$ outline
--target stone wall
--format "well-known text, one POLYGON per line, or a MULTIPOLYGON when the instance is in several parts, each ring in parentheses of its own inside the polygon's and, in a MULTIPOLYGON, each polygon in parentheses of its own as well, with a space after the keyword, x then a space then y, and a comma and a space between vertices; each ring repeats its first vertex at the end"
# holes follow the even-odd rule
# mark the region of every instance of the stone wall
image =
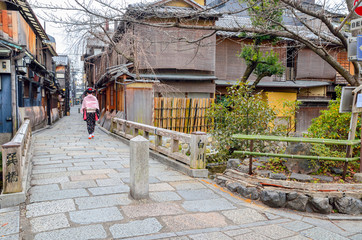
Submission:
POLYGON ((329 214, 335 212, 345 214, 357 215, 362 214, 362 203, 360 194, 349 195, 344 193, 340 195, 332 194, 315 195, 306 191, 300 191, 292 188, 288 189, 280 188, 272 186, 268 187, 261 184, 248 183, 244 179, 239 181, 234 178, 230 178, 220 175, 216 177, 216 181, 220 186, 228 188, 230 191, 238 194, 245 198, 253 200, 259 200, 268 206, 275 208, 288 208, 294 210, 305 212, 313 212, 325 214, 329 214))
POLYGON ((47 125, 46 113, 43 107, 41 106, 35 106, 31 107, 25 107, 19 108, 20 118, 21 123, 23 122, 25 117, 29 118, 31 122, 31 128, 33 131, 44 127, 47 125))
POLYGON ((53 123, 57 121, 57 119, 58 121, 60 117, 58 108, 53 108, 51 111, 51 123, 53 123))
POLYGON ((12 137, 12 133, 0 133, 0 145, 1 145, 10 141, 12 137))

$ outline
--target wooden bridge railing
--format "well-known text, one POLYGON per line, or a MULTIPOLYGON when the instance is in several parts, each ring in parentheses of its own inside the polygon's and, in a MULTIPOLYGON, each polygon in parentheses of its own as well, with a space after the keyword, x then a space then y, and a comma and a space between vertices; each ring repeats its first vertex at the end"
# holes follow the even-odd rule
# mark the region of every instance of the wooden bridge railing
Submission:
POLYGON ((206 151, 207 135, 203 132, 196 132, 189 134, 182 133, 174 131, 147 125, 118 118, 112 118, 111 132, 123 137, 130 139, 138 135, 143 135, 145 138, 150 140, 150 148, 155 151, 161 153, 187 165, 194 169, 204 169, 206 166, 206 159, 205 155, 206 151), (163 138, 171 139, 170 144, 164 144, 163 138), (184 145, 188 145, 188 151, 181 151, 184 145))
POLYGON ((18 130, 16 134, 11 141, 7 143, 2 145, 2 157, 3 179, 3 193, 14 193, 23 191, 22 181, 23 177, 23 169, 27 156, 30 144, 31 138, 31 133, 30 120, 26 118, 24 122, 18 130))
POLYGON ((346 175, 347 170, 348 162, 360 160, 362 166, 362 155, 359 157, 352 157, 349 152, 353 151, 347 151, 347 155, 345 158, 339 157, 318 156, 298 155, 270 153, 253 152, 253 144, 255 140, 270 141, 290 142, 313 143, 319 144, 340 145, 344 145, 353 148, 353 146, 361 144, 361 140, 344 140, 326 139, 314 138, 292 137, 269 136, 263 135, 252 135, 234 134, 232 137, 236 139, 245 140, 250 140, 250 151, 234 151, 235 154, 238 154, 250 156, 249 167, 249 174, 252 174, 252 156, 278 157, 286 158, 305 159, 317 160, 336 161, 344 161, 343 178, 344 180, 346 175))

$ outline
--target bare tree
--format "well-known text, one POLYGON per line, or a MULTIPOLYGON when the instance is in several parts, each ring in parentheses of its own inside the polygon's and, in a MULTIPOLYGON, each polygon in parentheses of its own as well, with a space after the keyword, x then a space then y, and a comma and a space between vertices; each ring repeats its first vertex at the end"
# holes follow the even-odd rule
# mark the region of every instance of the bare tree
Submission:
MULTIPOLYGON (((141 25, 161 29, 188 29, 192 31, 201 30, 207 30, 206 34, 192 38, 188 37, 175 37, 175 40, 196 44, 214 35, 220 31, 234 33, 250 33, 280 37, 293 40, 308 48, 329 64, 351 85, 360 85, 359 74, 359 63, 353 62, 355 75, 346 69, 336 60, 335 53, 336 49, 347 51, 347 39, 350 34, 347 24, 350 19, 355 17, 353 13, 355 9, 362 1, 360 0, 353 6, 353 0, 346 0, 342 3, 333 5, 326 0, 316 2, 320 4, 307 4, 299 0, 256 0, 254 4, 249 7, 239 3, 239 7, 221 13, 216 11, 220 5, 232 0, 225 0, 208 7, 195 8, 191 11, 168 11, 158 4, 136 4, 129 6, 124 2, 108 0, 94 0, 90 1, 80 0, 68 0, 65 5, 49 4, 40 4, 36 1, 33 2, 33 7, 57 11, 64 11, 74 13, 61 16, 44 11, 43 19, 61 24, 66 27, 69 32, 76 32, 81 36, 92 36, 97 37, 108 44, 119 54, 129 61, 139 60, 144 57, 137 56, 135 51, 128 51, 120 50, 120 44, 122 27, 115 28, 114 34, 108 34, 104 27, 107 22, 114 21, 130 29, 135 25, 141 25), (265 18, 278 27, 273 29, 264 24, 255 25, 241 24, 235 20, 234 24, 227 26, 214 25, 205 20, 213 16, 217 18, 223 15, 231 16, 242 13, 253 7, 261 8, 270 1, 277 3, 275 7, 282 10, 296 24, 288 24, 282 21, 276 21, 269 15, 264 13, 258 18, 265 18), (339 23, 335 19, 342 19, 339 23)), ((148 50, 144 48, 144 53, 148 50)))

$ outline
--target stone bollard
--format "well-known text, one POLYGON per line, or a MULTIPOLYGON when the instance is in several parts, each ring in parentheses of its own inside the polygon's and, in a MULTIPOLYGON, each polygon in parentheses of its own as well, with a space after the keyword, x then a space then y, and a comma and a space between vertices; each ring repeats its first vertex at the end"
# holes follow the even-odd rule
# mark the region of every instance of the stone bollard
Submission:
POLYGON ((206 133, 202 132, 193 132, 191 134, 190 149, 191 147, 190 164, 190 168, 195 169, 205 169, 206 167, 206 161, 205 157, 207 141, 207 137, 206 133))
POLYGON ((141 136, 136 136, 130 140, 130 196, 137 200, 148 198, 149 194, 149 141, 141 136))

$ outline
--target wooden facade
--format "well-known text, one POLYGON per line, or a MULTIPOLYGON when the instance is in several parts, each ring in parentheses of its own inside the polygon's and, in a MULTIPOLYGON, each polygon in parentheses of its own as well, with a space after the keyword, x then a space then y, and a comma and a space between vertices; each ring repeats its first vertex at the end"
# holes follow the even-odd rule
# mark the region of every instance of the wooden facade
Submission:
MULTIPOLYGON (((153 84, 153 97, 194 98, 214 98, 218 95, 223 95, 227 93, 226 88, 237 82, 242 76, 246 68, 246 63, 238 56, 244 44, 252 44, 252 40, 247 38, 241 38, 236 34, 219 32, 195 44, 189 42, 210 34, 210 30, 192 30, 173 28, 160 28, 129 23, 120 25, 115 34, 116 44, 119 52, 132 57, 132 60, 126 58, 110 47, 101 54, 87 57, 85 64, 89 85, 97 87, 100 91, 99 99, 102 107, 108 111, 116 110, 124 112, 126 117, 130 117, 134 113, 129 113, 129 101, 137 101, 129 96, 127 90, 131 95, 136 94, 123 84, 127 81, 146 80, 159 81, 160 84, 153 84), (114 66, 124 65, 130 63, 134 64, 128 69, 134 76, 127 75, 126 80, 118 76, 117 80, 110 76, 106 77, 114 66)), ((285 67, 285 73, 281 76, 264 77, 258 85, 257 89, 273 96, 273 101, 282 101, 285 94, 302 102, 300 114, 295 117, 304 119, 296 120, 298 131, 304 132, 310 124, 311 119, 316 116, 317 109, 326 109, 328 101, 333 97, 335 84, 346 84, 331 66, 312 51, 305 47, 297 46, 294 41, 284 39, 275 44, 265 41, 260 49, 264 52, 272 50, 278 54, 280 60, 285 67)), ((160 1, 152 4, 159 6, 174 7, 192 10, 198 8, 192 0, 177 0, 173 1, 160 1)), ((337 60, 347 69, 353 73, 353 67, 347 60, 347 53, 331 47, 337 60)), ((218 23, 218 16, 209 16, 198 21, 181 19, 194 24, 212 26, 218 23)), ((159 23, 163 21, 174 22, 174 18, 160 19, 154 16, 147 19, 153 23, 159 23)), ((249 81, 252 82, 257 78, 251 74, 249 81)), ((203 1, 201 0, 196 3, 203 5, 203 1)), ((148 96, 149 92, 143 94, 148 96)), ((134 117, 131 121, 136 121, 134 117)))
MULTIPOLYGON (((15 133, 26 116, 32 119, 31 124, 33 129, 40 128, 51 122, 54 118, 52 109, 57 108, 57 104, 53 103, 52 99, 56 97, 59 91, 53 72, 53 62, 52 57, 57 54, 51 44, 47 44, 50 40, 38 21, 28 2, 23 0, 21 5, 16 5, 7 0, 0 3, 0 40, 2 53, 0 59, 5 65, 9 64, 9 68, 7 68, 0 73, 2 84, 7 84, 0 91, 0 105, 6 105, 11 108, 3 108, 0 118, 0 135, 8 137, 15 133), (6 100, 4 100, 4 96, 8 96, 6 100), (8 55, 5 54, 9 51, 8 55)), ((0 136, 0 142, 7 141, 0 136)))

